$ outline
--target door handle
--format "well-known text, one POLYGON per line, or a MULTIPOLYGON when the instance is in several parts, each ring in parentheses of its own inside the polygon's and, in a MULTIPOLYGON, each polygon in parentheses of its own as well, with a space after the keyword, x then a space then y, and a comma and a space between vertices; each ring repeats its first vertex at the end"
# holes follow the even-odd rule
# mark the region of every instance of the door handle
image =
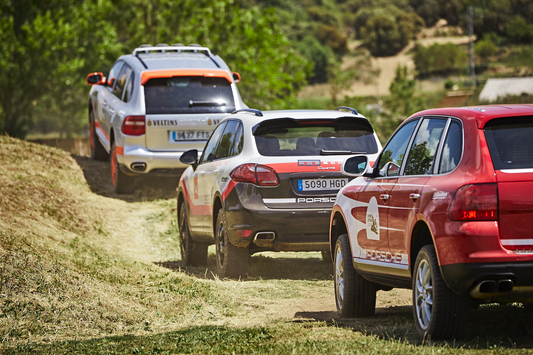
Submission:
POLYGON ((213 170, 213 174, 216 175, 218 174, 219 170, 213 170))
POLYGON ((415 200, 419 199, 420 198, 420 194, 416 193, 411 193, 409 196, 410 199, 415 200))
POLYGON ((104 100, 101 102, 102 106, 106 106, 107 104, 108 103, 104 100))
POLYGON ((380 199, 384 200, 388 200, 390 197, 390 195, 386 194, 381 194, 380 197, 380 199))
POLYGON ((197 173, 201 176, 204 176, 205 175, 205 171, 200 171, 197 173))
POLYGON ((110 113, 113 114, 115 113, 115 110, 110 107, 109 110, 110 113))

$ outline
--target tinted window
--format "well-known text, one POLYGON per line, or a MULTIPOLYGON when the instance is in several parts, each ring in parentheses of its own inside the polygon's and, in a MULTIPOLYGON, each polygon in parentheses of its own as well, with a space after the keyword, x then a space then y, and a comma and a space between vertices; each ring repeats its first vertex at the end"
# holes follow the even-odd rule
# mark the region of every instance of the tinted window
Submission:
POLYGON ((411 148, 409 154, 405 169, 405 175, 422 175, 431 173, 433 167, 435 154, 439 144, 446 123, 446 119, 424 119, 421 124, 415 139, 411 148))
POLYGON ((231 156, 232 150, 234 143, 238 127, 239 127, 240 123, 234 120, 227 121, 227 123, 217 148, 216 157, 217 159, 224 158, 231 156))
POLYGON ((231 156, 233 156, 237 155, 241 153, 243 149, 244 137, 243 127, 241 123, 237 130, 237 132, 234 140, 234 144, 232 149, 231 156))
POLYGON ((525 117, 523 118, 501 118, 490 121, 487 123, 484 130, 495 170, 506 169, 520 169, 533 168, 533 117, 525 117))
POLYGON ((235 109, 234 99, 230 84, 225 78, 203 77, 185 77, 157 78, 149 80, 145 85, 145 94, 146 114, 152 114, 195 113, 224 113, 233 112, 235 109))
POLYGON ((227 122, 224 122, 217 127, 209 139, 204 149, 200 163, 208 162, 217 159, 216 152, 217 148, 217 144, 225 126, 227 122))
POLYGON ((107 85, 111 88, 113 87, 116 82, 116 79, 123 64, 123 63, 124 62, 120 61, 116 63, 115 63, 108 74, 106 81, 107 81, 107 85))
POLYGON ((369 154, 378 153, 378 147, 370 124, 365 120, 360 120, 352 118, 348 119, 326 120, 311 120, 307 121, 286 118, 282 119, 264 121, 254 133, 257 147, 260 154, 266 156, 299 156, 345 154, 363 153, 369 154))
POLYGON ((439 173, 446 173, 451 171, 456 168, 461 158, 463 147, 463 139, 461 125, 458 121, 452 120, 447 134, 445 142, 443 147, 441 160, 439 169, 439 173))
POLYGON ((128 65, 124 64, 121 69, 117 77, 117 79, 113 89, 113 93, 119 98, 122 99, 123 93, 126 85, 127 79, 128 79, 130 75, 132 70, 131 69, 128 65))
POLYGON ((134 77, 134 73, 132 72, 131 72, 129 80, 127 82, 124 93, 123 101, 125 102, 129 102, 132 96, 133 92, 134 77))
POLYGON ((379 161, 378 167, 380 176, 385 176, 398 175, 400 166, 401 167, 410 138, 418 122, 417 119, 408 123, 399 130, 388 143, 384 149, 379 161), (390 174, 386 174, 388 170, 390 174))

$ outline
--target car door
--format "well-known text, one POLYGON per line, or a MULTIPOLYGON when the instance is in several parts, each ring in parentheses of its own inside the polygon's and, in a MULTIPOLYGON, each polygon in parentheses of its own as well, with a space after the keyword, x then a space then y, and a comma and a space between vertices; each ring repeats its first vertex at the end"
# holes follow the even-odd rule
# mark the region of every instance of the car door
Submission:
MULTIPOLYGON (((373 177, 365 179, 364 185, 359 189, 357 200, 362 203, 352 211, 362 228, 358 229, 357 236, 350 236, 350 238, 357 237, 357 243, 352 242, 352 245, 358 245, 362 248, 361 259, 365 260, 362 264, 368 264, 370 268, 377 263, 388 262, 392 262, 392 257, 389 246, 389 233, 388 222, 390 207, 390 197, 394 186, 398 178, 399 172, 412 134, 417 124, 416 119, 399 129, 387 144, 383 150, 374 168, 373 177)), ((360 269, 365 269, 365 265, 361 265, 360 269)))
POLYGON ((115 86, 117 81, 117 78, 124 63, 123 61, 119 61, 114 64, 109 73, 106 80, 106 85, 105 89, 99 91, 98 101, 100 105, 101 113, 95 123, 96 131, 105 147, 110 151, 110 139, 109 134, 111 125, 111 121, 115 113, 114 106, 116 106, 116 102, 117 98, 113 92, 115 86))
POLYGON ((409 148, 404 164, 401 168, 399 176, 390 196, 390 206, 388 219, 389 247, 394 260, 406 269, 408 268, 408 252, 410 245, 410 235, 411 231, 409 227, 415 224, 417 212, 420 208, 422 194, 430 176, 434 173, 436 154, 441 142, 441 138, 449 123, 447 118, 422 118, 413 141, 409 148))
POLYGON ((193 182, 193 201, 196 201, 195 205, 191 206, 192 210, 190 221, 191 227, 196 234, 204 236, 212 235, 212 231, 206 229, 205 224, 212 219, 212 203, 213 199, 211 195, 212 191, 207 181, 206 172, 209 171, 211 176, 213 170, 211 163, 216 160, 216 154, 219 141, 227 122, 223 122, 214 130, 204 149, 198 166, 190 178, 193 182))

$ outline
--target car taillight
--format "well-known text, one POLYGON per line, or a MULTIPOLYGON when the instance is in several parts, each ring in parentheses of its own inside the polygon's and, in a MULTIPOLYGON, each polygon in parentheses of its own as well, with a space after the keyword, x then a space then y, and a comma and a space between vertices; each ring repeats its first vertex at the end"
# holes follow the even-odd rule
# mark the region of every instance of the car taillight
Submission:
POLYGON ((234 169, 230 174, 230 177, 236 182, 249 182, 261 186, 277 186, 279 182, 277 174, 274 169, 264 165, 254 164, 243 164, 234 169))
POLYGON ((466 185, 460 188, 459 188, 452 201, 449 211, 449 218, 452 220, 463 221, 496 220, 498 219, 498 205, 497 184, 493 183, 487 184, 476 184, 466 185))
POLYGON ((145 134, 145 116, 127 116, 123 122, 121 129, 122 133, 127 135, 138 136, 145 134))

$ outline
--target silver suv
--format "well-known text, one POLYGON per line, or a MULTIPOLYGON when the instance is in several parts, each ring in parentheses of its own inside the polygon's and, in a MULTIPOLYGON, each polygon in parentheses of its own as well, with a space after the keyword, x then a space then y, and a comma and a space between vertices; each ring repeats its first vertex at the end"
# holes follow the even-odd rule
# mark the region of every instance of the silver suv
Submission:
POLYGON ((222 59, 207 48, 192 44, 188 46, 159 44, 155 46, 142 45, 130 54, 121 56, 112 67, 106 77, 100 72, 87 75, 87 83, 92 86, 89 95, 89 110, 91 154, 94 160, 111 160, 111 177, 116 193, 128 193, 132 191, 134 177, 144 175, 167 176, 180 176, 186 166, 179 159, 183 152, 192 149, 202 150, 218 122, 229 113, 247 107, 242 101, 236 86, 240 79, 240 74, 231 71, 222 59))

